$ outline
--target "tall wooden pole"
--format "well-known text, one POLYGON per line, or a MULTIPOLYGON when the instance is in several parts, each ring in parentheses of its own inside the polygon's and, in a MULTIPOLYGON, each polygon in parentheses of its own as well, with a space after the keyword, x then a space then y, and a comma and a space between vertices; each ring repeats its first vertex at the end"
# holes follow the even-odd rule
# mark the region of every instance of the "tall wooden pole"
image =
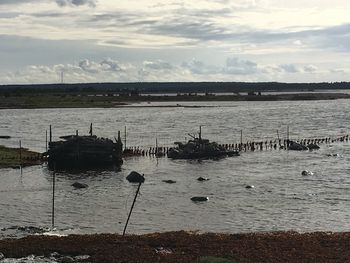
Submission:
POLYGON ((123 235, 124 237, 128 224, 129 220, 131 216, 131 214, 133 210, 138 194, 141 186, 142 182, 139 182, 139 184, 134 198, 133 203, 130 210, 125 226, 123 231, 123 235))
POLYGON ((47 153, 48 150, 48 133, 46 129, 46 134, 45 147, 47 153))
POLYGON ((199 140, 203 139, 202 138, 202 126, 200 126, 199 135, 199 140))

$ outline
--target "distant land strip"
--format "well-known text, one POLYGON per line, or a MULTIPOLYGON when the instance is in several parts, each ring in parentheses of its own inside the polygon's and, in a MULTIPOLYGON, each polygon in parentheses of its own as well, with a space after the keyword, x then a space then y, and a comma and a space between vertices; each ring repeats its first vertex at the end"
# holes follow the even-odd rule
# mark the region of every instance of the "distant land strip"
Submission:
MULTIPOLYGON (((350 94, 342 93, 324 93, 326 92, 318 93, 313 92, 305 93, 296 93, 264 94, 260 92, 256 93, 250 93, 246 95, 237 94, 233 95, 215 94, 205 94, 201 95, 193 94, 164 95, 152 95, 107 93, 85 94, 87 93, 70 93, 62 92, 59 93, 25 94, 17 93, 13 93, 5 95, 0 95, 0 109, 27 109, 50 108, 113 108, 126 106, 132 104, 143 102, 189 102, 230 101, 266 101, 321 100, 350 99, 350 94)), ((180 104, 175 106, 181 106, 180 104)))

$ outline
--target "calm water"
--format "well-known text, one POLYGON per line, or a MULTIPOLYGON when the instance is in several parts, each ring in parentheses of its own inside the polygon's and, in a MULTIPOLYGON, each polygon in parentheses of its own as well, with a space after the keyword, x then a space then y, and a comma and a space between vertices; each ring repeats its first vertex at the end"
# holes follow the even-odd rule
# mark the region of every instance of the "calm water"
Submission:
MULTIPOLYGON (((81 233, 112 232, 121 233, 137 187, 127 182, 124 178, 133 170, 146 174, 146 180, 136 204, 128 229, 128 233, 143 233, 184 229, 234 233, 238 232, 284 230, 311 231, 323 230, 330 231, 348 231, 350 226, 350 143, 335 143, 328 145, 322 145, 320 150, 315 152, 272 151, 242 153, 240 157, 229 158, 218 161, 189 161, 147 157, 125 159, 122 171, 94 171, 82 173, 57 173, 56 212, 56 226, 60 233, 81 233), (211 198, 207 203, 194 203, 189 198, 200 195, 211 198), (76 181, 88 184, 89 188, 75 191, 70 185, 76 181), (303 169, 315 172, 313 176, 301 176, 303 169), (211 178, 206 183, 195 180, 200 176, 211 178), (176 184, 165 184, 164 179, 176 180, 176 184), (255 185, 254 189, 246 189, 245 185, 255 185), (327 154, 339 154, 330 158, 327 154)), ((111 109, 56 109, 34 110, 0 110, 0 135, 12 135, 11 140, 1 140, 0 145, 17 146, 20 139, 24 147, 39 151, 45 151, 45 132, 52 123, 54 139, 62 135, 73 134, 78 129, 80 134, 88 133, 90 122, 94 123, 94 133, 100 136, 112 138, 127 125, 127 146, 154 146, 156 136, 160 145, 169 145, 174 141, 189 139, 187 134, 197 132, 199 125, 203 125, 203 137, 223 143, 240 142, 240 130, 243 130, 243 140, 257 140, 276 139, 278 129, 281 138, 286 136, 286 126, 290 127, 290 138, 300 138, 349 135, 350 125, 350 104, 348 100, 332 101, 288 102, 266 102, 180 103, 189 106, 201 106, 206 105, 219 107, 134 107, 111 109)), ((49 227, 51 223, 51 188, 52 174, 44 165, 24 168, 21 176, 20 170, 0 169, 0 229, 0 237, 23 234, 12 230, 4 230, 12 226, 26 226, 49 227)))

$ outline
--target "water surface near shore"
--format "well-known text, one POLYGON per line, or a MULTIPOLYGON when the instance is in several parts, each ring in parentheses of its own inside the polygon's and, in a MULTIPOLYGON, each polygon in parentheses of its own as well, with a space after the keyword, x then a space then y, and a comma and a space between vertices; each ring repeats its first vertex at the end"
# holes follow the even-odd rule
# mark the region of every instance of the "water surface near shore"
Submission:
MULTIPOLYGON (((57 173, 56 212, 56 225, 61 233, 80 233, 113 232, 121 233, 137 186, 128 183, 125 178, 130 171, 135 170, 145 174, 146 182, 142 187, 128 230, 132 233, 143 233, 184 229, 221 232, 241 232, 283 230, 314 231, 348 231, 350 224, 348 212, 350 208, 349 175, 350 143, 331 143, 314 152, 270 151, 242 153, 240 157, 229 158, 216 161, 187 161, 148 157, 126 159, 120 171, 93 171, 81 173, 57 173), (193 203, 190 198, 197 195, 210 197, 208 203, 193 203), (76 181, 88 184, 89 188, 75 191, 70 185, 76 181), (301 170, 312 170, 314 175, 306 177, 301 175, 301 170), (200 176, 209 177, 209 181, 199 183, 196 179, 200 176), (174 179, 177 184, 166 184, 161 180, 174 179), (254 189, 246 189, 245 185, 255 185, 254 189)), ((286 128, 289 124, 291 138, 325 137, 349 134, 350 122, 350 106, 347 100, 332 101, 194 103, 203 106, 209 105, 218 107, 184 108, 141 108, 90 109, 0 110, 0 134, 13 136, 10 140, 0 142, 8 146, 17 146, 20 139, 23 146, 38 151, 45 151, 45 132, 52 123, 54 140, 62 135, 73 134, 78 130, 80 134, 88 133, 90 122, 94 123, 94 133, 101 136, 112 138, 127 125, 127 146, 154 146, 156 136, 160 145, 169 145, 174 141, 189 139, 188 133, 197 132, 199 125, 203 125, 203 137, 223 143, 240 142, 240 130, 243 130, 243 140, 274 140, 278 129, 281 138, 286 137, 286 128)), ((25 167, 21 176, 20 170, 2 169, 0 177, 0 208, 1 236, 18 235, 6 229, 12 226, 50 227, 52 173, 44 166, 25 167)))

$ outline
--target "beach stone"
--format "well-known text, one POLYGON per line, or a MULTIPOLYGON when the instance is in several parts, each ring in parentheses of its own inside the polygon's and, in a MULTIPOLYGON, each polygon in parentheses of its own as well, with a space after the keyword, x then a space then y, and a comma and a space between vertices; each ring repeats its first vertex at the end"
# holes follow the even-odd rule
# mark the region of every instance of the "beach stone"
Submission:
POLYGON ((208 181, 211 179, 200 177, 196 179, 199 181, 208 181))
POLYGON ((195 202, 204 202, 209 200, 209 198, 207 197, 202 197, 196 196, 198 197, 192 197, 191 200, 195 202))
POLYGON ((126 178, 129 182, 134 183, 143 183, 145 180, 144 176, 138 173, 139 172, 132 171, 126 178))
POLYGON ((0 252, 0 261, 4 259, 5 258, 4 254, 0 252))
POLYGON ((252 189, 256 187, 253 185, 246 185, 245 188, 248 189, 252 189))
POLYGON ((73 187, 77 189, 88 188, 88 185, 86 184, 81 183, 77 182, 76 182, 72 184, 73 187))
POLYGON ((162 181, 169 184, 173 184, 177 182, 173 180, 172 180, 164 180, 162 181))

